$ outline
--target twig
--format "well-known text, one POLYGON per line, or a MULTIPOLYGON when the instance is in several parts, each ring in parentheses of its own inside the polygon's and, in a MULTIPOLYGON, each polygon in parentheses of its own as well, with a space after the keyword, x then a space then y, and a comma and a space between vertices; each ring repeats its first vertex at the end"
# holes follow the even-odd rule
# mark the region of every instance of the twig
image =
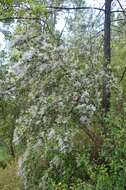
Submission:
POLYGON ((126 71, 126 67, 125 67, 120 80, 119 83, 122 81, 125 75, 126 71))

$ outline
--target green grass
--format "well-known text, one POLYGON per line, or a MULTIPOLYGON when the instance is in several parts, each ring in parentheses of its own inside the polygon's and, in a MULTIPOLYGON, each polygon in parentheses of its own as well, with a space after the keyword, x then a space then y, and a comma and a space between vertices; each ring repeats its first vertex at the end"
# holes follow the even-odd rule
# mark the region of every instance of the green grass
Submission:
POLYGON ((6 149, 4 148, 0 148, 0 161, 4 161, 9 159, 9 154, 8 154, 6 149))
POLYGON ((1 168, 0 171, 0 190, 21 190, 20 185, 20 181, 18 176, 17 175, 17 162, 13 162, 10 164, 4 169, 1 168))
POLYGON ((0 190, 20 190, 21 188, 20 189, 19 177, 17 175, 17 163, 16 161, 12 161, 12 159, 8 152, 6 148, 2 147, 0 147, 0 167, 1 165, 0 170, 0 190), (5 168, 1 167, 4 166, 4 163, 6 167, 5 168))

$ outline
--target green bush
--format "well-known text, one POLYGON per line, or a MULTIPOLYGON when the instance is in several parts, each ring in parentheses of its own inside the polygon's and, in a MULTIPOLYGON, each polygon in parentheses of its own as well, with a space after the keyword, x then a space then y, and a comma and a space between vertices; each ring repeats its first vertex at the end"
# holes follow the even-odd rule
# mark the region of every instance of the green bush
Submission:
MULTIPOLYGON (((33 189, 42 190, 93 190, 114 190, 124 190, 126 186, 126 127, 123 122, 125 121, 120 117, 115 119, 115 115, 110 113, 105 122, 107 127, 106 136, 104 133, 102 136, 104 142, 99 150, 99 154, 96 160, 92 160, 91 156, 92 152, 93 146, 94 145, 81 129, 76 129, 72 128, 71 132, 67 131, 69 138, 65 140, 65 131, 61 130, 60 134, 63 138, 58 139, 59 132, 51 138, 47 138, 47 141, 39 144, 39 143, 29 148, 25 154, 22 166, 22 175, 24 178, 25 185, 25 189, 29 190, 35 190, 33 189), (63 147, 61 152, 59 140, 63 147), (119 120, 119 122, 116 121, 119 120)), ((99 130, 103 133, 103 128, 99 130)))

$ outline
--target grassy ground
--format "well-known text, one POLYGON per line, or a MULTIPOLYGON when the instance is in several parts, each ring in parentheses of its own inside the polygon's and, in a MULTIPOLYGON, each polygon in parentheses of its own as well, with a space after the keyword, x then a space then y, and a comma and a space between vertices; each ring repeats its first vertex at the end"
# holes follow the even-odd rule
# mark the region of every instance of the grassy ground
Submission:
POLYGON ((4 148, 0 148, 0 161, 3 161, 8 159, 8 155, 6 150, 4 148))
POLYGON ((1 148, 0 149, 0 166, 6 166, 5 168, 0 167, 0 190, 20 190, 19 179, 17 175, 17 162, 15 161, 11 161, 10 163, 10 157, 5 149, 1 148))
POLYGON ((15 162, 13 162, 4 169, 1 168, 0 171, 0 190, 20 190, 19 177, 18 179, 17 172, 17 163, 15 162))

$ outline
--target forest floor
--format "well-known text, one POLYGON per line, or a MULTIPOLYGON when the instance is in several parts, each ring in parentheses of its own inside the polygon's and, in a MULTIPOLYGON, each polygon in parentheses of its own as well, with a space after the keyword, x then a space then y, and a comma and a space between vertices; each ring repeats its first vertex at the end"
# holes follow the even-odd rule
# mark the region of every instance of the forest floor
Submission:
POLYGON ((0 168, 0 190, 20 190, 20 186, 19 177, 17 175, 17 162, 13 162, 4 169, 0 168))

